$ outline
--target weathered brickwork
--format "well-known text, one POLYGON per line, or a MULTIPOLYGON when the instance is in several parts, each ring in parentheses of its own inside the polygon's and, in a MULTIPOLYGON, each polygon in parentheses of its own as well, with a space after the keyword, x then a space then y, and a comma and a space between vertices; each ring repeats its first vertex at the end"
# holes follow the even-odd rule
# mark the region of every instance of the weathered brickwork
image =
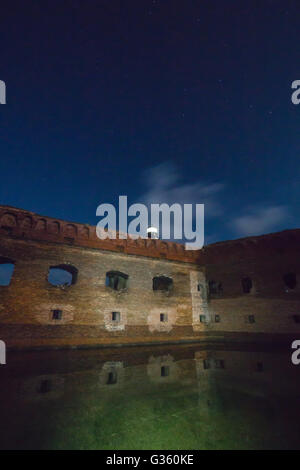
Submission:
POLYGON ((9 286, 0 286, 0 337, 10 347, 67 347, 207 340, 230 338, 254 339, 266 334, 278 336, 300 334, 300 229, 210 245, 198 251, 186 251, 182 245, 158 240, 98 240, 94 227, 51 219, 22 210, 1 206, 0 211, 0 260, 14 262, 14 272, 9 286), (63 266, 74 275, 72 285, 53 286, 48 280, 49 268, 63 266), (125 274, 126 280, 121 289, 114 289, 105 276, 111 272, 125 274), (153 278, 171 279, 172 285, 164 290, 153 290, 153 278), (288 287, 284 280, 287 274, 292 287, 288 287))

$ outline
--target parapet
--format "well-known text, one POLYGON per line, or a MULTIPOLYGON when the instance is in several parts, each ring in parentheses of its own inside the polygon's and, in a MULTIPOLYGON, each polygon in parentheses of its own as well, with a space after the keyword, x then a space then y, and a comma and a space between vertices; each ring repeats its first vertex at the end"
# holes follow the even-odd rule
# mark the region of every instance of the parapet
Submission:
POLYGON ((32 212, 8 206, 0 206, 0 236, 9 236, 16 239, 27 239, 41 242, 56 243, 94 249, 105 250, 125 253, 129 255, 134 255, 178 261, 188 263, 198 263, 199 251, 186 250, 184 244, 154 239, 132 238, 122 239, 118 238, 118 232, 115 239, 107 239, 103 240, 99 239, 96 233, 96 227, 91 225, 70 222, 45 216, 42 216, 32 212))
POLYGON ((95 226, 71 222, 40 215, 29 211, 8 206, 0 206, 0 236, 9 236, 16 239, 25 239, 51 243, 56 243, 94 249, 125 253, 129 255, 134 255, 202 265, 211 264, 233 263, 239 260, 253 258, 260 255, 271 256, 293 250, 295 255, 300 254, 300 229, 287 230, 280 232, 258 236, 254 236, 216 243, 204 246, 201 250, 186 250, 184 244, 156 239, 131 238, 123 239, 118 238, 102 240, 98 238, 95 226))

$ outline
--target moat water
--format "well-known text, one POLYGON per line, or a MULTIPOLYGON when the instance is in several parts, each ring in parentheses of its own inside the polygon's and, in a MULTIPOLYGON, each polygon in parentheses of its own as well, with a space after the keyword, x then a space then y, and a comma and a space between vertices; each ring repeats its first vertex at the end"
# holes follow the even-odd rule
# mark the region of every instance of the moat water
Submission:
POLYGON ((155 450, 202 449, 300 449, 300 367, 291 364, 291 350, 287 348, 254 347, 218 346, 206 347, 199 345, 188 346, 115 349, 49 351, 37 352, 8 352, 6 365, 0 365, 0 449, 151 449, 155 450))

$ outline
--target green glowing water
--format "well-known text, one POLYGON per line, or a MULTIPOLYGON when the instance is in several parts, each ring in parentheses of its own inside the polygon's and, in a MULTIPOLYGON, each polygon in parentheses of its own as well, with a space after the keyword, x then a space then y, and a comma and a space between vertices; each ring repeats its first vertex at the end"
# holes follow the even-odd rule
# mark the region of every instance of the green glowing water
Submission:
POLYGON ((1 387, 0 394, 0 414, 1 420, 0 449, 9 449, 183 449, 300 449, 300 367, 291 365, 290 350, 235 350, 231 348, 206 349, 196 345, 187 347, 152 348, 134 348, 111 350, 68 351, 8 353, 6 366, 0 366, 1 387))

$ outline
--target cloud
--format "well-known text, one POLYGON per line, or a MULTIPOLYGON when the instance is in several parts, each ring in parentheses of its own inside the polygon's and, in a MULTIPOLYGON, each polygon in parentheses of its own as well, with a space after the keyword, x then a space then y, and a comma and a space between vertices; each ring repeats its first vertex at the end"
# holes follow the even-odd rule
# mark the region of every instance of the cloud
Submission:
MULTIPOLYGON (((205 219, 219 216, 222 214, 221 207, 218 200, 219 193, 223 190, 225 184, 219 183, 207 183, 199 181, 191 184, 186 184, 181 181, 181 176, 176 166, 170 162, 164 162, 147 170, 144 175, 145 193, 138 199, 150 207, 151 204, 161 204, 165 203, 170 206, 176 203, 181 205, 186 204, 193 204, 193 212, 195 212, 195 204, 204 204, 205 208, 205 219)), ((172 217, 171 223, 167 225, 172 235, 174 229, 180 231, 181 229, 175 219, 175 225, 172 217)), ((195 222, 194 217, 195 214, 191 214, 191 217, 186 217, 187 226, 192 227, 195 222)))
POLYGON ((255 208, 250 209, 250 213, 236 218, 232 221, 234 231, 240 236, 245 236, 258 235, 262 234, 267 233, 275 229, 279 229, 280 224, 287 221, 290 217, 289 210, 286 206, 271 206, 269 207, 262 207, 254 209, 255 208))
POLYGON ((205 217, 213 217, 218 216, 221 212, 221 207, 218 202, 217 197, 224 187, 223 183, 209 183, 198 182, 190 184, 184 184, 180 183, 180 174, 176 166, 169 162, 165 162, 149 169, 145 172, 144 179, 146 187, 146 192, 142 195, 140 199, 147 204, 162 203, 166 203, 170 205, 174 203, 184 204, 205 204, 205 217))

